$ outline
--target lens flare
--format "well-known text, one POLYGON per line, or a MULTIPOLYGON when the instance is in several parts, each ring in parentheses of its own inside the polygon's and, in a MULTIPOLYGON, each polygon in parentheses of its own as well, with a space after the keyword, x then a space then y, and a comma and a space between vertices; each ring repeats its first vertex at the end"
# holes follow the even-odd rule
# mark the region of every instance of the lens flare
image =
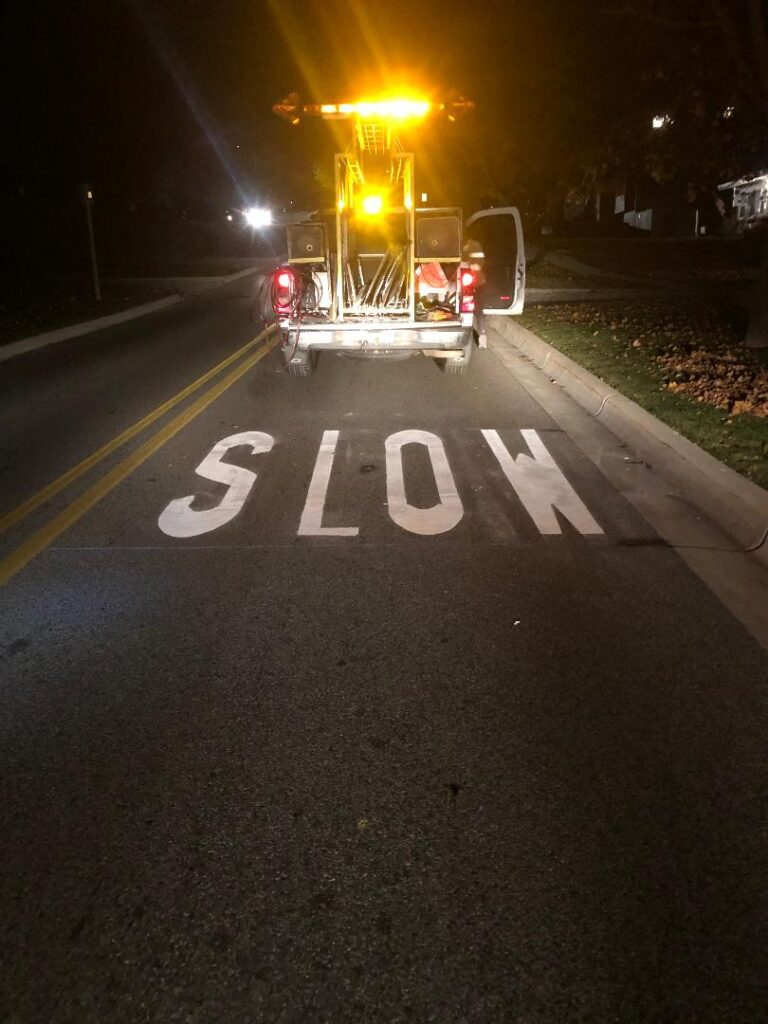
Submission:
POLYGON ((371 193, 364 196, 362 200, 362 207, 365 214, 369 216, 377 216, 382 212, 384 205, 384 200, 382 195, 377 193, 371 193))

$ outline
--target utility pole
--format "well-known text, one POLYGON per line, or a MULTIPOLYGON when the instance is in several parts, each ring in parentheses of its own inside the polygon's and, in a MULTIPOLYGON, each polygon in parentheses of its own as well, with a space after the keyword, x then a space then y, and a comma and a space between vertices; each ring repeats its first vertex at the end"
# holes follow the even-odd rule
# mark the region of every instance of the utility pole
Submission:
POLYGON ((96 251, 91 209, 93 202, 93 191, 86 183, 82 187, 82 196, 86 213, 86 220, 88 233, 94 291, 96 300, 101 301, 101 291, 96 251))

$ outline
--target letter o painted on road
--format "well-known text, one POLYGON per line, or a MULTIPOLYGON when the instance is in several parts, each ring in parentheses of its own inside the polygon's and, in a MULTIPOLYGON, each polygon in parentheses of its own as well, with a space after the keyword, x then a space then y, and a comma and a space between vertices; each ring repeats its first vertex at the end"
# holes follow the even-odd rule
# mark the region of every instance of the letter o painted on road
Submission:
POLYGON ((464 511, 462 502, 457 492, 455 482, 442 441, 434 434, 419 430, 404 430, 388 436, 385 443, 388 512, 397 525, 411 533, 425 536, 446 533, 455 527, 462 519, 464 511), (434 475, 440 500, 437 504, 429 508, 419 508, 408 503, 406 496, 402 457, 402 448, 408 444, 420 444, 426 447, 434 475))

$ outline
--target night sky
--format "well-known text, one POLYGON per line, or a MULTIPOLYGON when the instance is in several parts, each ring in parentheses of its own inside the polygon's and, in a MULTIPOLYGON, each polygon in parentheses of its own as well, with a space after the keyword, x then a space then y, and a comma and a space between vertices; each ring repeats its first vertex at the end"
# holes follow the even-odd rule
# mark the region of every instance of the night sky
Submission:
MULTIPOLYGON (((2 66, 6 143, 0 162, 1 195, 24 194, 53 199, 72 195, 79 182, 91 182, 102 204, 138 209, 242 206, 250 202, 316 204, 328 184, 332 153, 343 142, 321 123, 292 129, 272 114, 272 104, 295 89, 307 100, 344 101, 399 84, 439 98, 455 91, 476 101, 476 112, 460 125, 432 124, 416 139, 418 188, 428 187, 439 201, 471 205, 491 199, 543 206, 546 195, 605 169, 606 159, 619 166, 635 158, 633 150, 646 143, 652 113, 678 107, 676 133, 684 124, 681 102, 695 112, 704 92, 713 111, 733 101, 728 83, 735 80, 731 65, 717 59, 722 46, 699 52, 696 34, 614 16, 632 5, 600 5, 588 0, 492 0, 475 5, 445 0, 436 5, 397 0, 59 0, 12 0, 4 26, 2 66)), ((705 165, 694 148, 701 142, 714 150, 701 118, 676 153, 692 153, 687 175, 705 165)), ((691 0, 676 0, 665 7, 676 16, 694 17, 700 6, 691 0)))
POLYGON ((453 89, 478 103, 472 130, 504 135, 507 144, 546 137, 556 126, 564 93, 590 89, 582 73, 572 78, 590 40, 584 20, 591 7, 576 0, 548 0, 534 4, 503 3, 418 5, 402 2, 261 2, 254 0, 78 0, 56 3, 28 0, 11 5, 5 36, 4 96, 15 98, 7 121, 10 144, 3 159, 3 186, 23 184, 35 191, 56 193, 83 179, 97 183, 102 196, 138 202, 194 192, 236 197, 238 191, 290 192, 311 176, 312 160, 322 161, 334 147, 326 129, 304 128, 300 137, 271 114, 271 104, 295 88, 308 99, 352 99, 397 82, 442 97, 453 89))

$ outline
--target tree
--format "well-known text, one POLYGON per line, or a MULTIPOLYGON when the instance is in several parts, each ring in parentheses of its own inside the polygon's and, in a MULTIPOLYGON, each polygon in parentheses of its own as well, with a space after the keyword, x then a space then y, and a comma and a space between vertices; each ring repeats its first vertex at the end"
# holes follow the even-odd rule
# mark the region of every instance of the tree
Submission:
MULTIPOLYGON (((629 1, 604 13, 631 29, 632 44, 642 68, 643 88, 638 91, 638 102, 657 103, 654 112, 669 115, 669 128, 644 138, 642 157, 646 168, 658 182, 682 175, 696 186, 768 170, 768 21, 762 0, 645 0, 641 3, 629 1)), ((745 339, 747 346, 768 347, 768 230, 765 229, 761 264, 752 312, 745 339)))

